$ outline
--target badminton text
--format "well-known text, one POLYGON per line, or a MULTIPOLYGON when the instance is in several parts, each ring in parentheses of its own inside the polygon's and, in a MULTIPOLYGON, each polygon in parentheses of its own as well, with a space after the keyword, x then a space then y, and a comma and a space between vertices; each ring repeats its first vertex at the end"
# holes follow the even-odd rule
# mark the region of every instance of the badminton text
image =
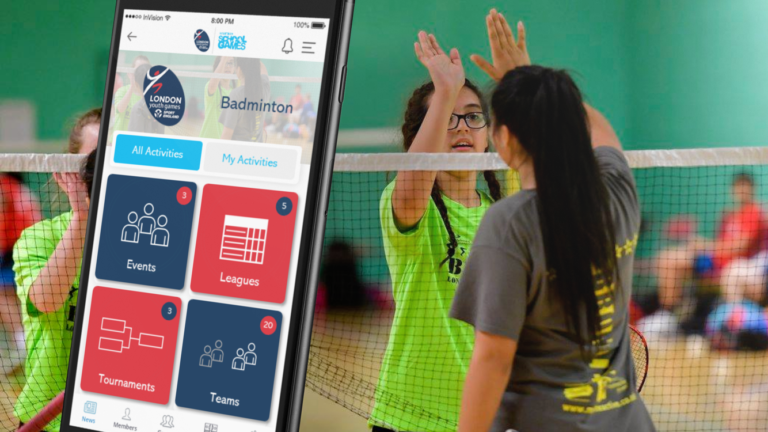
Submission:
POLYGON ((258 102, 249 102, 247 98, 240 101, 232 100, 230 103, 230 98, 227 96, 223 96, 221 102, 221 109, 245 110, 254 111, 270 112, 285 113, 289 114, 293 112, 293 106, 289 104, 285 105, 274 102, 270 103, 264 103, 263 99, 258 102))

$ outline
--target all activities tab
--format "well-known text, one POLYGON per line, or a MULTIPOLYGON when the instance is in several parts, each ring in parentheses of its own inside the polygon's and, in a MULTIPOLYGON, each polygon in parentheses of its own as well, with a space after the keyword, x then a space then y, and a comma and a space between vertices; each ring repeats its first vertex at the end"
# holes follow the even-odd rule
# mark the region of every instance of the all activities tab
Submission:
POLYGON ((123 164, 196 171, 200 169, 200 165, 203 145, 201 141, 175 139, 141 135, 123 134, 118 134, 115 140, 114 163, 123 164))

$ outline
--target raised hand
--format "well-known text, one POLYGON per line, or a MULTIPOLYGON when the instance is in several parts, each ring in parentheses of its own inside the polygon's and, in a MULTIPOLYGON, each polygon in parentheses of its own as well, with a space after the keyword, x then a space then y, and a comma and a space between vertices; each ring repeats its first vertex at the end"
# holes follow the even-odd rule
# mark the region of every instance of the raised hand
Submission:
POLYGON ((419 41, 414 44, 415 53, 420 62, 426 67, 430 74, 431 79, 435 86, 435 92, 447 91, 452 94, 457 95, 465 83, 465 73, 457 48, 451 49, 448 56, 439 45, 434 35, 421 31, 418 35, 419 41))
POLYGON ((517 67, 530 65, 531 61, 527 49, 525 28, 522 22, 517 24, 518 37, 516 41, 511 29, 503 15, 492 9, 486 17, 486 22, 493 64, 477 54, 472 55, 470 59, 495 81, 499 81, 507 72, 517 67))
MULTIPOLYGON (((88 192, 87 187, 80 177, 79 173, 72 173, 67 172, 63 173, 52 173, 55 180, 68 197, 70 204, 75 213, 81 213, 87 216, 88 210, 88 192)), ((129 97, 130 95, 125 96, 129 97)))

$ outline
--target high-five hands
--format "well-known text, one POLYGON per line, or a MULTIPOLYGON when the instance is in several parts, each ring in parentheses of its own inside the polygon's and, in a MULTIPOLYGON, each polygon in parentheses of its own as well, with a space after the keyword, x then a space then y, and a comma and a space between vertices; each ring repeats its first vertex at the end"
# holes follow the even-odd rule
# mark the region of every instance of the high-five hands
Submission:
POLYGON ((531 61, 527 49, 525 28, 522 22, 518 22, 517 29, 518 37, 516 41, 511 29, 503 15, 492 9, 486 17, 486 22, 491 50, 492 64, 478 54, 470 56, 471 60, 495 81, 499 81, 509 71, 517 67, 530 65, 531 61))
POLYGON ((455 48, 451 49, 448 56, 439 45, 434 35, 422 31, 418 33, 419 41, 414 43, 414 47, 416 55, 420 62, 426 67, 430 74, 431 79, 435 86, 435 92, 441 92, 446 91, 453 95, 457 95, 465 83, 465 73, 458 50, 455 48))

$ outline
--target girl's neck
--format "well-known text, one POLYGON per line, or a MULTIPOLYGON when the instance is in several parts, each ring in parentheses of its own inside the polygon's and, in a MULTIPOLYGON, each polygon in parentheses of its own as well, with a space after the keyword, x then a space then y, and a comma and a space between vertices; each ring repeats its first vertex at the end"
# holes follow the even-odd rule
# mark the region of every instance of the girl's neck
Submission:
POLYGON ((464 172, 457 173, 445 172, 438 172, 436 180, 443 195, 456 202, 468 208, 480 206, 481 202, 480 197, 476 190, 477 184, 477 172, 468 173, 464 172))
POLYGON ((533 169, 533 165, 528 158, 524 163, 520 165, 517 169, 520 176, 520 185, 521 189, 526 190, 531 189, 536 189, 536 185, 535 174, 533 169))

